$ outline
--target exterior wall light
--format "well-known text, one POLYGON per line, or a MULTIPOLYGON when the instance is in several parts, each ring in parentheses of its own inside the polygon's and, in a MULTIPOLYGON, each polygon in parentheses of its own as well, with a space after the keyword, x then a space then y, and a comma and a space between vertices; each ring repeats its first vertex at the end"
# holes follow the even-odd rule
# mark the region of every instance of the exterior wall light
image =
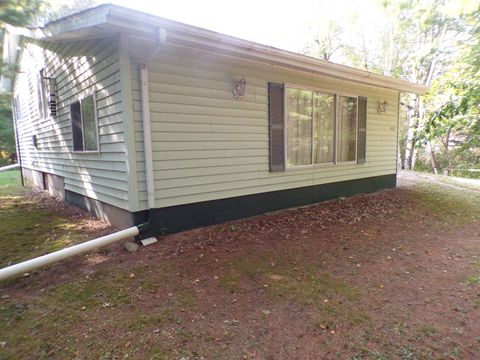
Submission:
POLYGON ((380 114, 385 114, 387 110, 388 104, 388 103, 385 98, 385 100, 377 106, 377 113, 380 114))
POLYGON ((240 80, 238 80, 233 89, 233 96, 236 100, 243 99, 245 95, 247 82, 245 77, 244 74, 240 80))

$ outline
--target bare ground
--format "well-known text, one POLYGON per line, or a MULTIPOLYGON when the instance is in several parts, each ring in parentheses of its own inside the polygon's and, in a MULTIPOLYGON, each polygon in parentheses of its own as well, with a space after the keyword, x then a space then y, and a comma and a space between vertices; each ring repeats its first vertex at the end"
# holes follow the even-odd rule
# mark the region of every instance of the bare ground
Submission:
MULTIPOLYGON (((58 358, 63 359, 181 359, 437 359, 479 359, 480 353, 480 197, 476 189, 428 177, 402 174, 399 188, 280 212, 162 237, 159 243, 132 254, 126 253, 119 244, 86 256, 72 259, 0 286, 0 359, 58 358)), ((80 227, 69 228, 72 234, 89 232, 89 236, 109 229, 83 215, 80 227)), ((39 212, 52 210, 44 203, 39 212)), ((46 240, 39 235, 39 245, 46 240)))

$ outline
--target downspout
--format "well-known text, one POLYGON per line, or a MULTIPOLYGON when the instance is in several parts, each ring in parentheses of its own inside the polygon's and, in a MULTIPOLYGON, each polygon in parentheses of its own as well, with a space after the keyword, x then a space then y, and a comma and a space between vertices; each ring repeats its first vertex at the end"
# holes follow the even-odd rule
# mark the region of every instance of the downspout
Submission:
POLYGON ((146 176, 147 200, 148 215, 147 220, 144 224, 139 225, 140 233, 137 237, 144 245, 152 242, 149 241, 150 237, 156 241, 155 237, 159 233, 154 230, 158 225, 157 214, 153 211, 155 208, 155 191, 154 174, 151 129, 151 124, 149 100, 149 92, 148 65, 153 58, 158 54, 165 42, 166 34, 164 30, 159 28, 159 39, 154 49, 146 58, 140 69, 140 77, 141 83, 140 89, 141 93, 142 123, 144 146, 144 152, 146 176))
POLYGON ((154 184, 153 161, 151 131, 148 83, 148 71, 147 64, 143 64, 141 68, 140 76, 141 80, 141 97, 142 107, 144 151, 146 175, 147 201, 148 210, 155 208, 155 191, 154 184))

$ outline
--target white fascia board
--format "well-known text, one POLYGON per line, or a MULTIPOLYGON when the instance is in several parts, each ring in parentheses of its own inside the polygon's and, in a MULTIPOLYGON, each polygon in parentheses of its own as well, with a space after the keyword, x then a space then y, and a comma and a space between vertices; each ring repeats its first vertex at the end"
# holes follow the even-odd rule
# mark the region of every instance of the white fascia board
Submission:
POLYGON ((225 54, 288 68, 299 71, 315 73, 325 76, 372 86, 382 87, 400 91, 422 94, 429 90, 429 87, 422 85, 388 77, 361 70, 298 54, 250 42, 225 41, 225 39, 221 39, 198 37, 194 35, 174 30, 167 31, 167 43, 182 45, 200 48, 225 54))
POLYGON ((241 58, 253 60, 306 72, 316 73, 326 76, 373 86, 382 87, 402 91, 422 94, 429 90, 427 86, 396 79, 306 56, 264 45, 240 39, 212 31, 161 18, 156 16, 112 5, 107 19, 108 23, 117 26, 129 27, 133 30, 152 33, 160 40, 160 34, 162 34, 166 43, 198 48, 241 58))
POLYGON ((40 30, 42 35, 36 35, 37 39, 42 37, 51 40, 59 39, 80 30, 90 28, 95 31, 94 27, 109 28, 113 31, 126 31, 139 34, 147 34, 159 40, 160 29, 166 43, 202 49, 231 56, 252 60, 305 72, 315 73, 330 77, 377 87, 382 87, 394 90, 422 94, 429 90, 427 86, 384 76, 319 59, 244 40, 212 31, 173 21, 149 14, 114 5, 108 4, 96 7, 58 20, 48 24, 40 30))
POLYGON ((88 9, 78 13, 53 21, 40 28, 34 29, 34 38, 40 40, 52 40, 61 39, 63 35, 71 33, 88 28, 92 28, 99 26, 106 25, 110 6, 108 5, 101 5, 94 8, 88 9))

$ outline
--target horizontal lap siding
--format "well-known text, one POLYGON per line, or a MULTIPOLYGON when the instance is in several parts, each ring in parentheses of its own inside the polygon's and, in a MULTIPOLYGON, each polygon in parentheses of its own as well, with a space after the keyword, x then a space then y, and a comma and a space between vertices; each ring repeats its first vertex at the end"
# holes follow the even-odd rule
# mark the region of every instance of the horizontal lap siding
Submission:
MULTIPOLYGON (((162 207, 299 187, 391 174, 396 172, 396 130, 398 92, 360 85, 305 73, 296 72, 281 68, 185 48, 175 48, 165 46, 149 65, 149 89, 152 132, 156 206, 162 207), (268 132, 268 105, 267 82, 289 83, 357 94, 368 98, 367 143, 366 162, 363 166, 354 164, 302 169, 288 169, 284 172, 269 173, 268 132), (234 100, 232 94, 233 85, 244 74, 247 80, 246 96, 241 100, 234 100), (389 104, 388 113, 380 116, 376 110, 377 105, 386 99, 389 104)), ((139 135, 141 124, 136 124, 139 135)), ((139 153, 137 160, 143 159, 139 153)))
POLYGON ((23 165, 28 168, 50 173, 64 177, 66 189, 128 210, 128 184, 125 151, 118 45, 117 40, 111 38, 92 41, 73 42, 66 44, 47 44, 44 49, 35 43, 26 43, 20 59, 20 72, 15 81, 15 93, 19 98, 18 131, 23 165), (92 92, 96 93, 96 99, 100 153, 72 153, 72 134, 69 104, 92 92), (37 102, 36 79, 37 70, 46 67, 46 74, 56 79, 57 93, 57 118, 40 119, 37 102), (33 146, 32 135, 37 135, 38 149, 33 146))

